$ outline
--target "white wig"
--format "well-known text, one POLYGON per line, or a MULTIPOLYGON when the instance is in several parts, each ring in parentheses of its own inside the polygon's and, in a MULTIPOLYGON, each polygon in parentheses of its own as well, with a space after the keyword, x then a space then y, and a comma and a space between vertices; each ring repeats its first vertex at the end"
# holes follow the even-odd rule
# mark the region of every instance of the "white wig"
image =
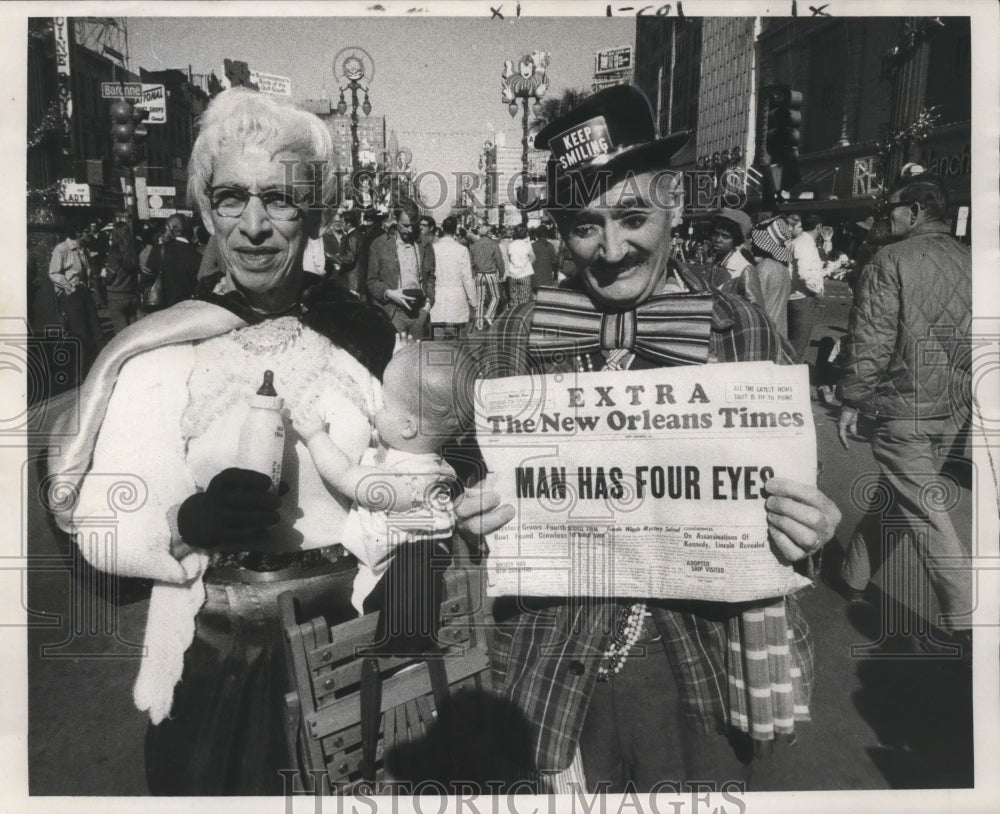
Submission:
POLYGON ((189 203, 193 202, 206 218, 210 209, 207 190, 211 184, 216 160, 227 150, 241 150, 248 146, 260 146, 273 154, 288 152, 298 156, 311 169, 295 174, 296 181, 310 181, 319 194, 310 204, 319 207, 335 199, 337 178, 331 132, 319 118, 279 98, 244 88, 237 87, 222 92, 213 100, 199 121, 199 132, 189 161, 187 193, 189 203))

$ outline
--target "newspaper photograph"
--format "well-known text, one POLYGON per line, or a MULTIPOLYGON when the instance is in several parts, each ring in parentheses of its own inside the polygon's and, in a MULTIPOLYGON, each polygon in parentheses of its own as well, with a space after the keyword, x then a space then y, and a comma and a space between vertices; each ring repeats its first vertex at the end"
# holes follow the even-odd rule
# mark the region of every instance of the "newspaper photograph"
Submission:
POLYGON ((551 374, 539 382, 513 377, 483 383, 477 420, 478 438, 503 499, 517 508, 515 520, 489 537, 489 590, 492 595, 559 596, 635 596, 739 602, 789 593, 810 582, 779 559, 769 542, 764 505, 767 479, 775 476, 815 480, 816 446, 809 396, 807 368, 761 362, 649 371, 583 372, 569 382, 563 374, 551 374))

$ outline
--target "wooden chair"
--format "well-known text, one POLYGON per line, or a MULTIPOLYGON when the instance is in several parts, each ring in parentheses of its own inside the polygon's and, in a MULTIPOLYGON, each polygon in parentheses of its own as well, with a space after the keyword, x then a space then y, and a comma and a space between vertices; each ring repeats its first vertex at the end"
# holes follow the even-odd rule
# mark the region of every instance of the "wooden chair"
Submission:
MULTIPOLYGON (((291 690, 285 697, 286 727, 289 749, 297 767, 302 791, 318 794, 349 794, 364 778, 361 705, 362 649, 372 643, 378 614, 371 614, 331 627, 321 618, 301 620, 294 594, 283 594, 280 601, 291 690)), ((381 716, 375 770, 375 783, 397 780, 407 772, 392 755, 419 752, 419 743, 428 736, 438 717, 428 667, 422 657, 381 657, 376 661, 381 679, 381 716)), ((445 598, 441 605, 441 625, 436 638, 442 653, 430 657, 442 659, 449 693, 490 694, 489 665, 483 609, 483 591, 479 571, 454 564, 445 573, 445 598)))

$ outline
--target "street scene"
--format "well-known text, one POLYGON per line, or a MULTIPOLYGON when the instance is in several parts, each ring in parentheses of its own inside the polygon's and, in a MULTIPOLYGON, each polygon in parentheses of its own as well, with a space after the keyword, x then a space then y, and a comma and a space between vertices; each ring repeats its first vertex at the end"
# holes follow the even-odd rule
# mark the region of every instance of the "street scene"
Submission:
MULTIPOLYGON (((836 16, 798 4, 790 16, 700 16, 689 4, 544 15, 520 2, 453 17, 445 7, 311 17, 28 17, 27 21, 27 227, 19 522, 8 547, 25 560, 28 796, 37 797, 392 795, 567 795, 672 793, 696 811, 779 810, 786 792, 894 792, 914 811, 982 790, 989 761, 975 730, 993 726, 996 649, 991 576, 975 564, 996 554, 997 468, 987 429, 996 416, 996 342, 977 328, 981 241, 973 192, 976 28, 997 30, 996 10, 975 2, 948 16, 836 16), (764 362, 798 367, 777 389, 757 371, 764 362), (695 364, 703 376, 692 389, 680 375, 695 364)), ((817 811, 844 810, 843 797, 809 797, 817 811)))

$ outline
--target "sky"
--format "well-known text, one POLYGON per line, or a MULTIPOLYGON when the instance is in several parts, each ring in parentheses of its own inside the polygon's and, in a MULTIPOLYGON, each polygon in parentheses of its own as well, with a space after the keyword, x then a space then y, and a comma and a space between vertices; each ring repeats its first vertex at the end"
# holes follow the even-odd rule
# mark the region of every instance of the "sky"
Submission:
MULTIPOLYGON (((246 61, 251 69, 291 78, 292 99, 332 98, 335 105, 339 94, 333 71, 333 59, 343 48, 358 47, 370 54, 376 68, 369 88, 373 115, 386 115, 388 129, 396 131, 400 147, 410 147, 416 171, 434 170, 449 178, 459 171, 475 171, 484 140, 498 130, 504 133, 507 146, 518 147, 521 139, 521 117, 512 118, 500 96, 504 60, 515 62, 533 50, 549 50, 549 95, 570 88, 590 89, 595 50, 634 44, 635 18, 576 17, 516 18, 508 13, 504 20, 477 17, 387 18, 366 17, 196 18, 128 18, 128 50, 131 70, 177 68, 222 75, 224 58, 246 61)), ((445 215, 454 196, 453 190, 435 215, 445 215)))

